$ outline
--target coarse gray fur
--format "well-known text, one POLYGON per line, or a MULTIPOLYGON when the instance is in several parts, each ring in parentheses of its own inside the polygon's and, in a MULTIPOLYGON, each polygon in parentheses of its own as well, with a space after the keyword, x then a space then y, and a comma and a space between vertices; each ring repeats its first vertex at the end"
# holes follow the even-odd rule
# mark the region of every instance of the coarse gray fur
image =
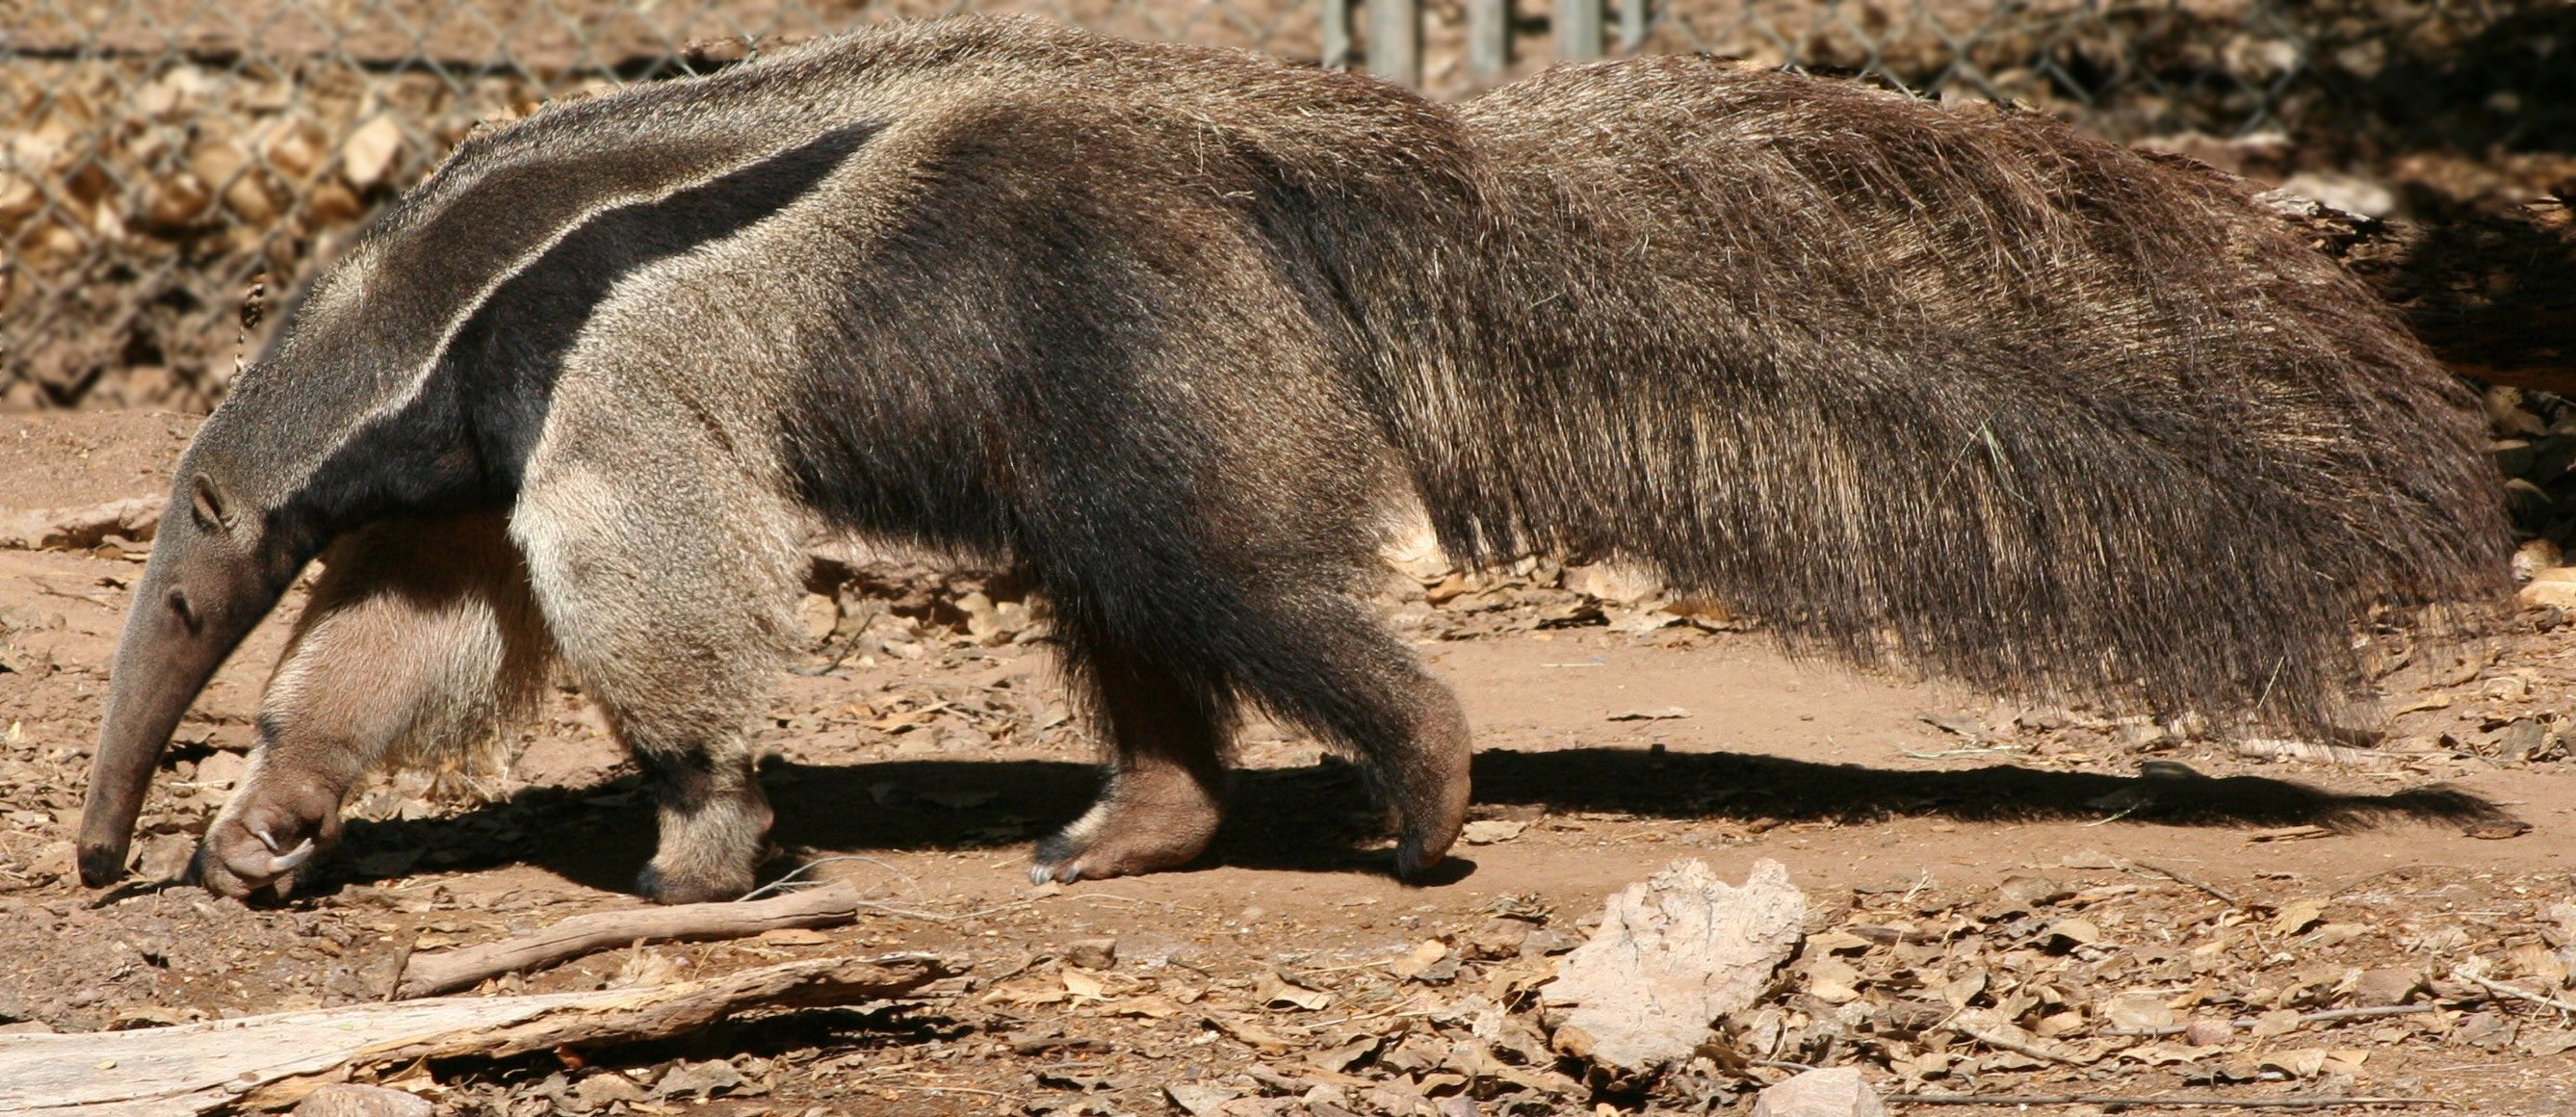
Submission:
POLYGON ((558 660, 601 704, 652 780, 663 832, 643 889, 664 901, 733 896, 749 886, 770 819, 741 736, 783 658, 809 522, 1019 570, 1050 598, 1067 673, 1113 748, 1100 805, 1039 847, 1035 875, 1069 879, 1164 869, 1197 856, 1219 819, 1223 748, 1244 702, 1355 752, 1398 817, 1400 872, 1443 855, 1467 804, 1468 731, 1454 698, 1358 604, 1390 506, 1417 499, 1461 556, 1551 547, 1651 563, 1675 583, 1757 607, 1795 647, 1949 674, 2004 692, 2084 693, 2316 730, 2347 722, 2362 691, 2350 628, 2366 608, 2480 597, 2500 584, 2503 528, 2466 397, 2364 292, 2218 178, 2080 139, 2042 119, 1947 112, 1893 95, 1689 58, 1563 68, 1450 109, 1381 82, 1209 49, 1120 42, 1027 19, 970 18, 865 31, 723 73, 564 105, 465 144, 314 284, 273 346, 193 441, 122 645, 82 834, 84 879, 113 879, 157 754, 198 687, 312 555, 340 541, 264 707, 256 768, 205 840, 200 873, 227 893, 284 884, 336 827, 339 796, 380 756, 463 746, 558 660), (371 718, 335 698, 364 692, 409 713, 371 718))

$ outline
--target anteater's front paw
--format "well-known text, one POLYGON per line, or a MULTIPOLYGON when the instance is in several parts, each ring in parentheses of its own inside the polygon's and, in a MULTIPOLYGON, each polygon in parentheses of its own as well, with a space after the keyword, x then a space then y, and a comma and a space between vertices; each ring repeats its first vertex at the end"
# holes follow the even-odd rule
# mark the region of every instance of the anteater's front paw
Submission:
POLYGON ((636 892, 648 899, 664 905, 727 901, 737 899, 752 889, 755 875, 748 868, 738 873, 713 873, 676 871, 649 864, 638 874, 636 892))
POLYGON ((191 866, 193 880, 210 891, 233 898, 245 898, 263 889, 272 889, 281 898, 292 892, 298 874, 339 837, 339 796, 322 789, 291 790, 253 780, 229 802, 204 835, 191 866))
POLYGON ((1175 796, 1157 801, 1133 795, 1123 797, 1113 793, 1080 819, 1037 845, 1029 875, 1033 883, 1074 881, 1136 875, 1179 868, 1198 858, 1214 835, 1220 814, 1207 799, 1175 796))

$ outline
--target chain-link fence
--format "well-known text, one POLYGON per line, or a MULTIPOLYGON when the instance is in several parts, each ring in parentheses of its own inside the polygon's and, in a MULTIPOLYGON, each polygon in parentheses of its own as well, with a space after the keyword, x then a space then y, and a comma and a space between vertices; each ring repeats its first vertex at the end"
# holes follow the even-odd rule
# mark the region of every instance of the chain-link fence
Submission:
POLYGON ((371 210, 420 177, 479 122, 514 118, 550 97, 720 68, 772 44, 880 21, 975 9, 1031 11, 1114 34, 1239 46, 1316 64, 1372 68, 1450 97, 1565 57, 1702 49, 1774 63, 1853 72, 1932 96, 2017 99, 2117 137, 2290 135, 2298 159, 2343 166, 2426 149, 2469 153, 2490 178, 2551 174, 2576 137, 2576 4, 2422 0, 994 0, 0 0, 0 410, 80 405, 211 406, 234 370, 241 294, 263 272, 276 290, 305 277, 371 210))

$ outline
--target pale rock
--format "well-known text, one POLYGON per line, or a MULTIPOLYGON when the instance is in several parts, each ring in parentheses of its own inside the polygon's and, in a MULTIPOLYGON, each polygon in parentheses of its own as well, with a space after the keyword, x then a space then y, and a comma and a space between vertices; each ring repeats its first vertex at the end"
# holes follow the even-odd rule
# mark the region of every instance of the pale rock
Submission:
POLYGON ((436 1107, 430 1101, 406 1092, 378 1087, 344 1083, 330 1083, 318 1087, 295 1106, 293 1113, 299 1117, 430 1117, 436 1107))
POLYGON ((721 1091, 735 1089, 745 1081, 740 1072, 729 1063, 718 1059, 694 1063, 681 1063, 665 1073, 655 1086, 653 1096, 657 1098, 669 1098, 689 1096, 710 1097, 721 1091))
POLYGON ((801 598, 795 609, 795 616, 809 645, 820 644, 830 637, 838 625, 842 613, 837 602, 832 596, 816 593, 808 593, 801 598))
POLYGON ((2424 974, 2417 969, 2389 967, 2366 970, 2357 978, 2352 991, 2354 1005, 2368 1007, 2404 1005, 2425 982, 2424 974))
POLYGON ((1890 1111, 1856 1068, 1838 1067, 1804 1072, 1764 1090, 1757 1097, 1751 1117, 1890 1117, 1890 1111))
POLYGON ((2151 1032, 2173 1027, 2177 1021, 2174 1011, 2161 995, 2150 993, 2125 993, 2105 1000, 2098 1014, 2112 1027, 2133 1032, 2151 1032))
POLYGON ((616 1102, 633 1103, 645 1101, 648 1096, 638 1084, 621 1074, 611 1072, 592 1075, 580 1081, 573 1088, 573 1106, 584 1112, 603 1109, 616 1102))
POLYGON ((1661 596, 1664 590, 1662 581, 1649 572, 1617 564, 1595 564, 1565 567, 1561 584, 1564 589, 1590 598, 1621 605, 1633 605, 1661 596))
POLYGON ((1082 968, 1094 970, 1107 970, 1115 967, 1119 941, 1114 938, 1091 938, 1075 940, 1066 943, 1062 952, 1063 959, 1068 963, 1082 968))
POLYGON ((2556 544, 2546 539, 2533 539, 2522 544, 2511 558, 2511 571, 2516 582, 2531 582, 2541 571, 2562 567, 2564 563, 2563 551, 2556 544))
POLYGON ((198 764, 194 782, 216 787, 229 787, 237 783, 248 768, 248 759, 241 754, 225 751, 216 751, 198 764))
POLYGON ((2183 1035, 2184 1042, 2190 1046, 2203 1048, 2225 1045, 2234 1039, 2234 1030, 2229 1021, 2203 1017, 2190 1021, 2183 1035))
POLYGON ((362 190, 382 180, 391 168, 404 143, 401 129, 389 114, 379 114, 353 132, 343 144, 341 151, 341 173, 350 184, 362 190))
POLYGON ((2311 199, 2346 213, 2373 218, 2386 218, 2396 210, 2395 194, 2385 185, 2365 178, 2336 172, 2300 171, 2283 180, 2279 187, 2280 192, 2311 199))
POLYGON ((1809 905, 1777 860, 1756 861, 1744 886, 1730 886, 1719 880, 1704 862, 1683 860, 1612 897, 1592 938, 1563 958, 1558 979, 1541 994, 1578 1038, 1587 1058, 1621 1070, 1645 1070, 1687 1058, 1708 1035, 1710 1022, 1750 1006, 1797 945, 1809 905))
POLYGON ((0 514, 0 548, 36 550, 84 550, 113 535, 140 542, 153 539, 166 501, 161 498, 138 497, 119 500, 83 508, 47 509, 14 514, 0 514))
POLYGON ((2519 589, 2516 595, 2518 604, 2526 608, 2553 607, 2565 610, 2576 610, 2576 581, 2565 581, 2549 577, 2563 571, 2576 572, 2576 568, 2559 568, 2544 571, 2519 589))
POLYGON ((1165 1093, 1175 1106, 1193 1117, 1212 1117, 1226 1104, 1241 1096, 1239 1092, 1205 1082, 1171 1084, 1165 1087, 1165 1093))

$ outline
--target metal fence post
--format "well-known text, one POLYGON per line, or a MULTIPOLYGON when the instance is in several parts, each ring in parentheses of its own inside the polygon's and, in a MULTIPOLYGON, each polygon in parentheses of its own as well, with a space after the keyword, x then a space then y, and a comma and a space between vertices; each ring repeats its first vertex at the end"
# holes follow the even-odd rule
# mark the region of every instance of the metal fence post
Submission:
POLYGON ((1416 89, 1421 85, 1422 73, 1420 59, 1421 15, 1418 0, 1366 0, 1368 38, 1365 47, 1368 70, 1376 75, 1416 89))
POLYGON ((1511 0, 1466 0, 1467 71, 1471 81, 1481 85, 1489 83, 1498 77, 1509 60, 1511 0))
POLYGON ((1351 36, 1351 0, 1321 0, 1322 67, 1327 70, 1341 71, 1349 69, 1352 43, 1351 36))
POLYGON ((1620 52, 1624 55, 1634 55, 1639 52, 1646 39, 1651 19, 1651 0, 1621 0, 1619 35, 1620 52))
POLYGON ((1556 33, 1556 56, 1559 61, 1587 61, 1599 59, 1602 55, 1604 23, 1604 0, 1559 0, 1556 33))

